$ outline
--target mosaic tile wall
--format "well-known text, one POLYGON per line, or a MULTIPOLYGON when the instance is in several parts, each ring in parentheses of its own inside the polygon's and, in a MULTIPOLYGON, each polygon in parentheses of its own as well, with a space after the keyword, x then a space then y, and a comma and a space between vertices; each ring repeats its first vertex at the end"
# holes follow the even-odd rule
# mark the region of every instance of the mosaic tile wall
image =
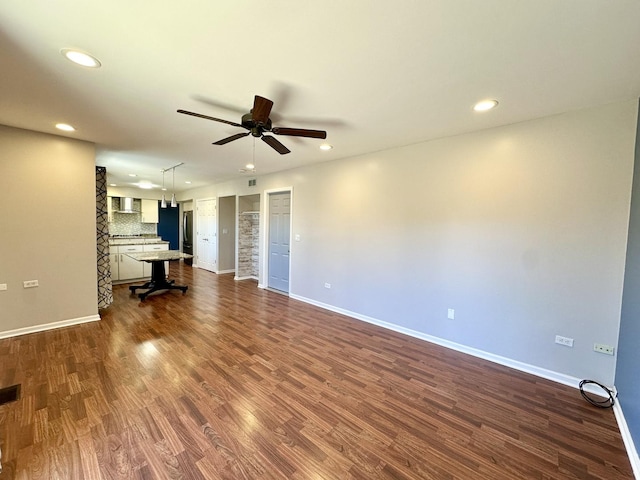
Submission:
POLYGON ((238 259, 238 266, 236 275, 239 279, 249 277, 258 278, 259 272, 259 213, 243 213, 239 215, 238 259))
MULTIPOLYGON (((120 209, 119 199, 115 197, 111 198, 113 214, 112 212, 113 221, 109 223, 109 235, 140 235, 157 234, 157 224, 141 223, 141 213, 117 213, 116 210, 120 209)), ((133 210, 140 212, 141 208, 141 199, 133 199, 133 210)))

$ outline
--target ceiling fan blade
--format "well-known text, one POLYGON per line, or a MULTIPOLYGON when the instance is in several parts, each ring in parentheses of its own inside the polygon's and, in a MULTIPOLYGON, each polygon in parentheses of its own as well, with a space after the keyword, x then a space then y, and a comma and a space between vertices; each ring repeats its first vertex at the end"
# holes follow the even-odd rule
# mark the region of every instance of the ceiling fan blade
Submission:
POLYGON ((252 118, 257 124, 266 125, 273 105, 272 101, 263 97, 256 95, 254 99, 254 105, 252 111, 252 118))
POLYGON ((250 132, 245 132, 247 133, 242 133, 236 134, 218 141, 213 143, 215 145, 222 145, 226 144, 230 142, 246 136, 250 134, 250 132))
POLYGON ((201 114, 188 111, 179 109, 177 112, 180 113, 197 117, 210 120, 219 122, 235 126, 243 128, 247 128, 242 125, 238 123, 225 120, 201 114))
POLYGON ((279 153, 282 154, 286 154, 290 153, 290 150, 281 143, 274 137, 270 136, 261 136, 262 140, 269 145, 279 153))
POLYGON ((313 138, 326 139, 327 135, 327 131, 292 128, 279 127, 275 127, 271 129, 272 133, 279 135, 283 135, 305 137, 313 138))

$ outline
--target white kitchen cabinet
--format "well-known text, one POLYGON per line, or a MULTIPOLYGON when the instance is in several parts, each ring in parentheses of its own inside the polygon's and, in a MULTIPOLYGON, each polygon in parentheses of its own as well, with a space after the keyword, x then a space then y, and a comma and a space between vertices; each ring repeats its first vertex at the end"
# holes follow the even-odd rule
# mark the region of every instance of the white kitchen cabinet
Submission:
POLYGON ((115 281, 119 280, 119 258, 118 247, 110 246, 110 256, 111 280, 115 281))
POLYGON ((144 277, 144 262, 141 262, 132 258, 127 255, 129 253, 136 253, 143 252, 143 245, 121 245, 117 247, 119 256, 118 259, 119 280, 121 281, 137 279, 144 277))
POLYGON ((112 223, 113 221, 113 212, 112 203, 113 197, 109 196, 107 198, 107 205, 108 219, 108 223, 112 223))
POLYGON ((141 202, 141 223, 159 223, 158 201, 154 200, 142 199, 141 202))
MULTIPOLYGON (((145 252, 162 251, 166 251, 170 249, 168 243, 162 243, 160 244, 147 244, 143 246, 143 251, 145 252)), ((142 262, 143 264, 144 277, 151 277, 152 269, 152 264, 148 262, 142 262)), ((164 262, 165 266, 165 274, 168 275, 169 271, 169 261, 164 262)))

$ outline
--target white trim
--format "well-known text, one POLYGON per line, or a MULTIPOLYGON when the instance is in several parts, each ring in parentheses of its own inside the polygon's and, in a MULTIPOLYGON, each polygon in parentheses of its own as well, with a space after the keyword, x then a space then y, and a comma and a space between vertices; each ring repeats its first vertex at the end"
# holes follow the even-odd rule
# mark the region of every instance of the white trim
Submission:
POLYGON ((337 307, 293 294, 289 297, 341 314, 391 330, 400 333, 464 353, 528 373, 572 387, 577 388, 581 379, 567 375, 497 355, 491 353, 417 331, 391 323, 370 317, 337 307))
POLYGON ((636 448, 621 407, 620 403, 616 400, 613 409, 620 431, 624 445, 625 445, 635 478, 640 480, 640 457, 636 448))
POLYGON ((290 247, 289 260, 289 283, 287 295, 292 291, 291 275, 292 271, 292 254, 291 249, 292 245, 293 225, 293 215, 294 201, 293 186, 288 186, 279 188, 269 189, 263 191, 265 201, 262 202, 263 212, 261 212, 260 225, 260 233, 262 239, 259 256, 262 267, 259 272, 259 277, 264 280, 264 284, 268 286, 268 268, 269 246, 268 234, 269 224, 269 207, 271 194, 286 193, 290 193, 290 236, 289 243, 290 247))
POLYGON ((234 276, 234 280, 238 281, 249 280, 249 279, 258 281, 258 277, 256 276, 245 276, 237 277, 239 276, 234 276))
MULTIPOLYGON (((413 337, 502 365, 552 381, 578 389, 581 379, 497 355, 430 335, 404 327, 360 314, 294 294, 290 294, 289 297, 331 311, 413 337)), ((636 479, 640 480, 640 460, 619 402, 616 400, 613 407, 614 414, 636 479)), ((583 389, 602 396, 602 391, 598 386, 588 384, 583 389)), ((615 392, 615 386, 608 387, 615 392)))
POLYGON ((18 336, 35 333, 60 328, 91 322, 98 321, 100 320, 100 316, 96 314, 90 316, 82 317, 44 324, 21 328, 0 332, 0 339, 8 338, 18 336))
POLYGON ((215 273, 217 274, 222 274, 235 273, 235 269, 228 269, 226 270, 220 270, 215 273))

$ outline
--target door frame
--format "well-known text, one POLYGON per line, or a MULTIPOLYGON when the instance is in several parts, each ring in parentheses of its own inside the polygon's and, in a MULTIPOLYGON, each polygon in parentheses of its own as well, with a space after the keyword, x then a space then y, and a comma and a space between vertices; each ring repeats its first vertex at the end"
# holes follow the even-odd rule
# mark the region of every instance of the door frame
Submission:
POLYGON ((292 227, 293 223, 294 199, 293 186, 284 187, 264 190, 263 195, 261 218, 260 234, 261 240, 261 253, 259 279, 258 288, 268 289, 269 239, 268 233, 270 226, 270 211, 269 213, 270 198, 271 194, 290 193, 290 235, 289 242, 290 246, 289 263, 289 290, 286 294, 291 295, 292 289, 292 278, 291 274, 292 270, 293 248, 292 239, 293 235, 293 231, 292 227))

